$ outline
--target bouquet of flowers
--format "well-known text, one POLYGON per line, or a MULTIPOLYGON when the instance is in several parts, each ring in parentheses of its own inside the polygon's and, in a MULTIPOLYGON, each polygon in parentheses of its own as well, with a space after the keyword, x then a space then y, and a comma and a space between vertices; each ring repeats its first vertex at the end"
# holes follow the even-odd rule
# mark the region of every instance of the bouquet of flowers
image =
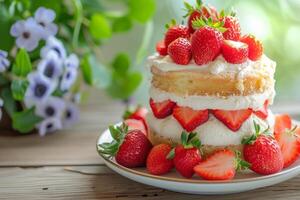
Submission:
MULTIPOLYGON (((1 6, 0 11, 9 22, 8 32, 2 37, 10 40, 0 45, 0 129, 8 126, 21 133, 27 133, 37 129, 41 136, 54 131, 70 126, 79 119, 79 110, 77 106, 81 98, 82 83, 89 85, 101 85, 111 96, 125 100, 129 97, 139 84, 141 80, 141 73, 129 71, 129 57, 123 53, 117 55, 109 68, 97 63, 96 56, 90 49, 99 48, 103 38, 110 38, 112 33, 109 20, 103 15, 89 10, 92 6, 85 1, 76 0, 72 1, 53 1, 54 5, 63 6, 63 20, 56 20, 57 15, 55 10, 46 7, 39 1, 39 7, 31 12, 32 5, 36 1, 22 0, 0 2, 1 6), (124 88, 124 82, 131 82, 130 88, 124 88), (105 76, 106 84, 97 82, 105 76), (89 5, 85 17, 84 5, 89 5), (66 10, 73 6, 72 12, 66 10), (70 41, 68 34, 72 36, 70 41)), ((117 16, 113 21, 119 20, 122 25, 125 16, 117 16)), ((131 27, 115 30, 120 32, 127 30, 131 27)))

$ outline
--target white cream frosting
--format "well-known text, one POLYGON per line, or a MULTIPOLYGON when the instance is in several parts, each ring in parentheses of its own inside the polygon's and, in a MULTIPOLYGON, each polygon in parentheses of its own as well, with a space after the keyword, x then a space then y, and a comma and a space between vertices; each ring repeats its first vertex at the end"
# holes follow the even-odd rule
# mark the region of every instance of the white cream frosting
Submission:
MULTIPOLYGON (((235 145, 239 145, 244 137, 250 135, 254 133, 254 126, 253 119, 261 126, 262 130, 266 129, 268 126, 273 127, 274 125, 274 116, 269 109, 269 115, 267 121, 262 120, 253 114, 246 120, 238 131, 234 132, 232 131, 221 122, 217 119, 211 114, 208 121, 198 127, 193 131, 198 133, 198 136, 202 144, 207 145, 220 146, 235 145)), ((163 119, 157 119, 151 112, 147 114, 147 119, 150 129, 152 130, 157 134, 163 137, 171 139, 176 142, 180 142, 181 132, 184 130, 177 120, 171 116, 167 117, 163 119)))
POLYGON ((229 73, 233 73, 237 75, 237 78, 241 78, 247 75, 252 74, 261 73, 269 75, 272 78, 275 72, 276 63, 264 55, 257 61, 252 61, 248 59, 243 63, 239 64, 233 64, 226 62, 222 55, 220 55, 213 61, 207 64, 203 65, 197 65, 193 60, 187 65, 180 65, 173 62, 171 58, 167 55, 168 56, 161 56, 156 53, 156 54, 148 57, 148 65, 157 67, 161 70, 166 72, 169 71, 174 71, 191 70, 207 72, 218 75, 223 74, 229 73))
POLYGON ((170 93, 151 86, 149 93, 150 97, 156 102, 160 102, 168 99, 176 103, 180 106, 184 106, 192 108, 196 110, 211 109, 234 110, 244 109, 251 108, 254 110, 260 110, 263 106, 265 100, 269 99, 269 105, 273 104, 273 99, 275 95, 274 86, 262 93, 259 93, 246 96, 230 96, 226 97, 214 96, 198 96, 194 95, 190 96, 179 96, 173 93, 170 93))

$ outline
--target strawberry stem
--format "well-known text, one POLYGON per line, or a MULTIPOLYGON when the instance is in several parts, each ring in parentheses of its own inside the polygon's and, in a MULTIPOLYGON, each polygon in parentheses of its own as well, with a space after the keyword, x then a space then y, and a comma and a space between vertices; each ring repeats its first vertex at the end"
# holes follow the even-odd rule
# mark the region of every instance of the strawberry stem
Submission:
POLYGON ((241 158, 241 152, 237 150, 235 152, 235 166, 236 170, 244 170, 250 168, 251 164, 246 161, 242 159, 241 158))

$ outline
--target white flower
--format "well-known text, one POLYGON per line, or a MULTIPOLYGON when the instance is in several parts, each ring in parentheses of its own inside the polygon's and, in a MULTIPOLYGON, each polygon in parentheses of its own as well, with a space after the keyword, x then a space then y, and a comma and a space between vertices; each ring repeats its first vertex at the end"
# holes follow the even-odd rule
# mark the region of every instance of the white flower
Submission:
POLYGON ((26 91, 25 96, 26 106, 30 106, 31 103, 42 101, 49 97, 52 94, 56 87, 57 83, 54 81, 52 81, 44 76, 37 72, 31 72, 27 77, 27 78, 29 81, 29 85, 26 91))
POLYGON ((0 72, 2 72, 6 71, 10 64, 10 62, 7 58, 8 53, 6 51, 0 50, 0 72))
POLYGON ((69 102, 65 102, 66 109, 65 110, 65 115, 63 121, 63 126, 65 127, 69 127, 71 126, 79 120, 79 117, 80 113, 79 109, 76 105, 76 104, 69 102))
POLYGON ((49 118, 47 118, 43 120, 43 121, 36 125, 37 130, 38 129, 40 137, 41 136, 45 136, 46 134, 47 133, 54 132, 54 131, 62 129, 62 125, 60 119, 53 117, 49 118))
POLYGON ((16 43, 18 47, 28 49, 26 50, 31 51, 33 50, 37 47, 40 40, 42 36, 43 31, 41 27, 36 22, 33 18, 28 18, 26 21, 22 20, 18 21, 11 26, 10 33, 11 35, 17 38, 16 43))
POLYGON ((46 57, 49 52, 50 51, 54 51, 62 61, 63 60, 66 58, 66 51, 62 42, 56 38, 52 36, 51 36, 46 40, 46 44, 41 50, 41 57, 44 58, 46 57))
POLYGON ((37 102, 35 106, 36 109, 35 110, 36 115, 41 116, 39 117, 47 118, 52 117, 59 118, 61 119, 65 110, 65 103, 63 99, 56 97, 51 96, 49 97, 43 101, 37 102))
POLYGON ((59 59, 57 54, 55 52, 51 51, 49 51, 45 58, 40 61, 37 67, 38 71, 46 77, 50 79, 57 79, 61 76, 63 71, 62 64, 61 60, 59 59))
POLYGON ((46 39, 50 36, 55 36, 58 30, 58 29, 56 24, 52 23, 54 21, 55 17, 55 13, 53 10, 42 7, 39 7, 36 11, 34 17, 37 23, 38 24, 42 27, 43 31, 43 38, 46 39))
POLYGON ((67 67, 71 67, 77 69, 79 65, 79 60, 76 54, 70 54, 65 60, 64 65, 67 67))
POLYGON ((68 67, 69 68, 66 68, 64 73, 60 84, 60 88, 62 91, 66 91, 70 89, 73 85, 75 82, 77 78, 77 73, 78 75, 77 69, 68 67))

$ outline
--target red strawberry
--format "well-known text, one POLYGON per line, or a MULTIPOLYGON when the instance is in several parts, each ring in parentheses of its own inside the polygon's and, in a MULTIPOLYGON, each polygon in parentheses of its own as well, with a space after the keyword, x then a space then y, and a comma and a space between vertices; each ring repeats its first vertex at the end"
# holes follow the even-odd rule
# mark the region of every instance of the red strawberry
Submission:
POLYGON ((104 143, 99 145, 99 152, 105 155, 110 156, 115 156, 116 162, 123 166, 130 168, 145 166, 147 157, 152 147, 152 145, 144 133, 139 130, 134 130, 128 131, 128 127, 123 123, 122 125, 117 127, 111 126, 109 128, 113 141, 110 143, 104 143))
POLYGON ((172 147, 168 144, 160 144, 155 146, 151 149, 151 150, 147 158, 146 166, 149 173, 156 175, 160 175, 168 173, 173 167, 173 163, 172 159, 168 159, 167 156, 172 149, 172 147))
MULTIPOLYGON (((278 145, 277 141, 270 136, 262 134, 260 131, 260 127, 254 122, 254 128, 255 126, 256 133, 248 137, 243 139, 242 142, 244 144, 244 152, 243 150, 244 159, 251 164, 250 169, 259 174, 267 175, 268 174, 272 174, 281 171, 283 167, 284 163, 279 144, 278 145)), ((266 130, 262 133, 264 133, 268 130, 266 130)))
POLYGON ((185 107, 175 106, 173 112, 173 116, 181 125, 186 131, 190 132, 192 131, 199 126, 207 121, 209 116, 208 110, 194 110, 188 107, 185 107))
POLYGON ((255 115, 262 119, 266 119, 268 116, 268 101, 267 99, 264 103, 263 108, 261 110, 255 111, 254 112, 255 115))
POLYGON ((189 32, 188 27, 181 25, 173 25, 175 26, 171 26, 167 31, 165 35, 165 41, 164 39, 166 47, 168 47, 170 43, 174 41, 175 40, 180 37, 184 38, 188 38, 190 37, 190 33, 189 32))
POLYGON ((279 134, 286 131, 286 130, 290 130, 292 127, 292 121, 289 115, 285 114, 280 114, 282 115, 276 115, 275 118, 274 131, 274 135, 279 134))
POLYGON ((161 119, 166 117, 172 114, 174 106, 177 104, 169 100, 166 100, 162 102, 154 102, 154 101, 151 97, 150 102, 150 106, 155 117, 161 119))
POLYGON ((275 119, 274 132, 275 139, 278 141, 283 157, 284 161, 284 168, 287 167, 293 163, 297 160, 300 154, 300 138, 299 140, 300 133, 300 129, 295 129, 291 130, 292 125, 292 121, 289 115, 285 114, 281 114, 283 115, 276 115, 275 119))
POLYGON ((147 129, 143 121, 142 120, 132 119, 127 119, 123 122, 128 126, 128 130, 139 130, 145 134, 147 137, 148 133, 147 135, 147 129))
POLYGON ((126 110, 124 114, 123 113, 123 118, 124 120, 128 119, 132 119, 141 120, 144 124, 146 130, 147 130, 147 126, 146 119, 145 119, 148 112, 149 111, 145 108, 141 106, 137 106, 135 110, 131 111, 132 110, 126 110))
POLYGON ((157 41, 156 47, 156 51, 162 56, 166 56, 167 54, 167 45, 166 47, 165 42, 166 41, 162 40, 158 42, 157 41))
POLYGON ((236 110, 232 111, 224 110, 214 110, 212 111, 215 117, 219 120, 230 129, 233 131, 235 131, 239 130, 243 123, 249 118, 252 113, 252 110, 250 109, 245 109, 243 110, 236 110))
POLYGON ((169 55, 175 63, 183 65, 187 65, 190 61, 192 57, 191 45, 188 39, 184 38, 178 38, 172 42, 168 47, 168 53, 169 55))
POLYGON ((229 63, 238 64, 242 63, 246 61, 248 57, 248 48, 247 44, 244 43, 231 40, 224 40, 222 47, 222 54, 225 60, 229 63))
POLYGON ((252 35, 245 35, 239 40, 242 42, 248 44, 249 51, 248 56, 249 59, 253 61, 259 60, 263 53, 263 46, 261 42, 252 35))
POLYGON ((204 179, 209 180, 229 180, 234 178, 237 169, 241 169, 246 168, 248 167, 248 163, 245 162, 236 157, 233 151, 226 149, 222 150, 219 150, 215 152, 211 155, 205 160, 201 162, 197 165, 194 168, 195 173, 204 179))
POLYGON ((223 20, 224 20, 224 28, 228 29, 223 33, 224 39, 228 40, 232 40, 237 41, 240 39, 241 33, 241 28, 239 22, 237 18, 232 16, 225 16, 223 20))
POLYGON ((222 33, 215 29, 207 26, 205 26, 195 31, 191 38, 191 42, 192 50, 195 62, 199 65, 207 64, 208 62, 212 61, 219 55, 221 51, 221 47, 223 40, 223 38, 222 33))
POLYGON ((176 169, 183 177, 190 178, 193 176, 194 172, 193 168, 202 160, 201 158, 201 154, 199 150, 200 146, 200 142, 198 138, 196 138, 196 133, 190 133, 188 134, 184 132, 181 134, 182 144, 175 147, 175 153, 173 161, 176 169))

